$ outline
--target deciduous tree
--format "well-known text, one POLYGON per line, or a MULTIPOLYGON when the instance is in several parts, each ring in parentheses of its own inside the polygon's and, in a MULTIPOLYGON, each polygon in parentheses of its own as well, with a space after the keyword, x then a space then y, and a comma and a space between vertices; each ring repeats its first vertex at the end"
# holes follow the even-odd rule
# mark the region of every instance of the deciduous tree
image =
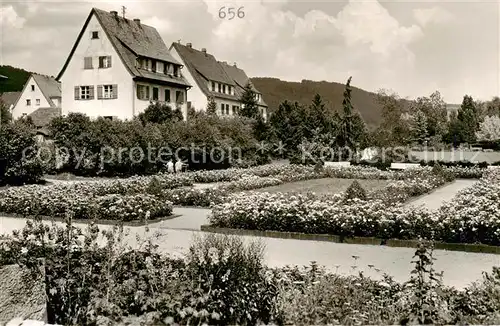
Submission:
POLYGON ((479 130, 476 134, 477 140, 482 141, 491 141, 500 140, 500 116, 487 116, 484 120, 480 125, 479 130))

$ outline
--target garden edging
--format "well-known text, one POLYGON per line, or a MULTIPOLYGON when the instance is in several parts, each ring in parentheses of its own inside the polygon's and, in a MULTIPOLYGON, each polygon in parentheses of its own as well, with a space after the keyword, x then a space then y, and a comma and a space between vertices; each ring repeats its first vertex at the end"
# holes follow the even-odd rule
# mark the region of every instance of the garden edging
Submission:
MULTIPOLYGON (((231 235, 254 236, 287 239, 318 241, 323 241, 348 244, 375 245, 380 245, 390 247, 415 248, 418 246, 419 240, 382 239, 370 237, 344 237, 336 235, 322 234, 310 234, 294 232, 268 231, 224 228, 213 227, 209 225, 201 225, 201 231, 205 232, 226 234, 231 235)), ((434 242, 434 248, 440 250, 460 251, 464 252, 477 253, 500 254, 500 247, 481 244, 457 243, 434 242)))

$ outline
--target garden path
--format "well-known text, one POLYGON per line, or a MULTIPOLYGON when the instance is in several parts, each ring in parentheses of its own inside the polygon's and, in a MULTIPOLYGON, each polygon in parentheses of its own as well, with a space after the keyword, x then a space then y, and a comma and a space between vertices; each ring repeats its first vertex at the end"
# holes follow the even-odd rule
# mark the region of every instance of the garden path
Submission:
POLYGON ((445 186, 437 189, 430 193, 419 197, 410 201, 405 205, 410 206, 418 206, 422 205, 427 208, 431 210, 436 210, 446 201, 451 201, 458 192, 474 184, 479 180, 473 179, 457 179, 452 183, 445 186))
MULTIPOLYGON (((379 277, 381 272, 385 272, 392 276, 398 281, 406 281, 412 268, 410 263, 415 249, 407 248, 399 248, 368 245, 342 244, 328 242, 241 236, 245 240, 258 239, 264 243, 266 247, 265 261, 268 265, 274 267, 289 265, 306 265, 314 261, 332 271, 336 271, 341 274, 355 273, 362 270, 366 276, 379 277), (351 266, 357 266, 354 271, 351 266), (375 265, 371 269, 368 265, 375 265), (378 273, 375 268, 380 269, 378 273)), ((480 279, 483 271, 491 271, 492 267, 500 265, 500 255, 437 250, 433 253, 436 259, 435 264, 436 271, 445 271, 443 280, 446 285, 462 288, 474 281, 480 279)), ((158 232, 158 237, 153 241, 159 245, 159 251, 175 255, 181 255, 186 252, 194 238, 203 234, 202 232, 177 229, 168 229, 169 225, 164 221, 150 225, 149 234, 144 227, 125 227, 127 232, 126 243, 134 247, 138 247, 137 236, 143 239, 158 232)), ((0 234, 10 233, 14 230, 23 228, 27 220, 20 218, 0 217, 0 234)), ((185 209, 194 215, 185 219, 199 217, 203 218, 203 211, 199 211, 195 215, 197 209, 185 209)), ((99 229, 110 229, 110 225, 102 225, 99 229)), ((179 226, 169 224, 174 228, 179 226)), ((86 224, 80 224, 82 228, 86 224)))

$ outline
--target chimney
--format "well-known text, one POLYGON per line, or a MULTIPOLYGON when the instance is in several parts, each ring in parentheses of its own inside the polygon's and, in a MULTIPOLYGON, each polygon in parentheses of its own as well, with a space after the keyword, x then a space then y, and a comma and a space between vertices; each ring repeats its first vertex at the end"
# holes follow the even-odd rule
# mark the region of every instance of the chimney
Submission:
POLYGON ((140 25, 140 19, 135 18, 135 19, 132 20, 139 25, 140 25))
POLYGON ((110 12, 113 16, 113 17, 117 18, 118 16, 118 12, 116 11, 110 11, 110 12))
POLYGON ((192 48, 192 43, 186 43, 186 45, 188 48, 192 48))
POLYGON ((207 52, 206 48, 202 48, 201 51, 206 54, 207 52))
POLYGON ((237 67, 237 63, 235 61, 233 64, 234 67, 237 67))

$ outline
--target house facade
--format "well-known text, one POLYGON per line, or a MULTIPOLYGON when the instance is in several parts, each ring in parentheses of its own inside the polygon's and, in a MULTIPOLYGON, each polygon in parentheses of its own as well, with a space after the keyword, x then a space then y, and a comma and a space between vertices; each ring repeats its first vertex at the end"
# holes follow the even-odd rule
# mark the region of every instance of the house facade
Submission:
POLYGON ((187 114, 187 91, 190 85, 181 73, 182 65, 172 57, 161 37, 155 28, 141 23, 139 19, 130 20, 119 16, 116 11, 107 12, 93 7, 74 45, 69 56, 57 78, 62 83, 62 96, 64 104, 62 108, 63 115, 73 112, 86 114, 92 118, 103 117, 130 119, 144 111, 152 101, 166 102, 174 109, 178 107, 186 118, 187 114))
POLYGON ((52 77, 36 74, 31 74, 24 86, 23 90, 12 107, 11 112, 13 119, 17 119, 23 116, 29 115, 40 108, 57 108, 61 107, 61 85, 52 77))
MULTIPOLYGON (((191 43, 182 44, 178 42, 171 44, 170 51, 173 57, 185 67, 184 75, 192 87, 189 91, 189 105, 198 111, 202 111, 206 110, 210 96, 213 97, 217 106, 217 114, 223 116, 232 116, 237 114, 241 107, 240 99, 244 88, 250 80, 243 70, 234 65, 230 65, 225 62, 217 61, 215 57, 207 52, 204 48, 200 50, 194 49, 191 43)), ((267 119, 267 105, 262 98, 262 94, 252 85, 261 114, 267 119)))

